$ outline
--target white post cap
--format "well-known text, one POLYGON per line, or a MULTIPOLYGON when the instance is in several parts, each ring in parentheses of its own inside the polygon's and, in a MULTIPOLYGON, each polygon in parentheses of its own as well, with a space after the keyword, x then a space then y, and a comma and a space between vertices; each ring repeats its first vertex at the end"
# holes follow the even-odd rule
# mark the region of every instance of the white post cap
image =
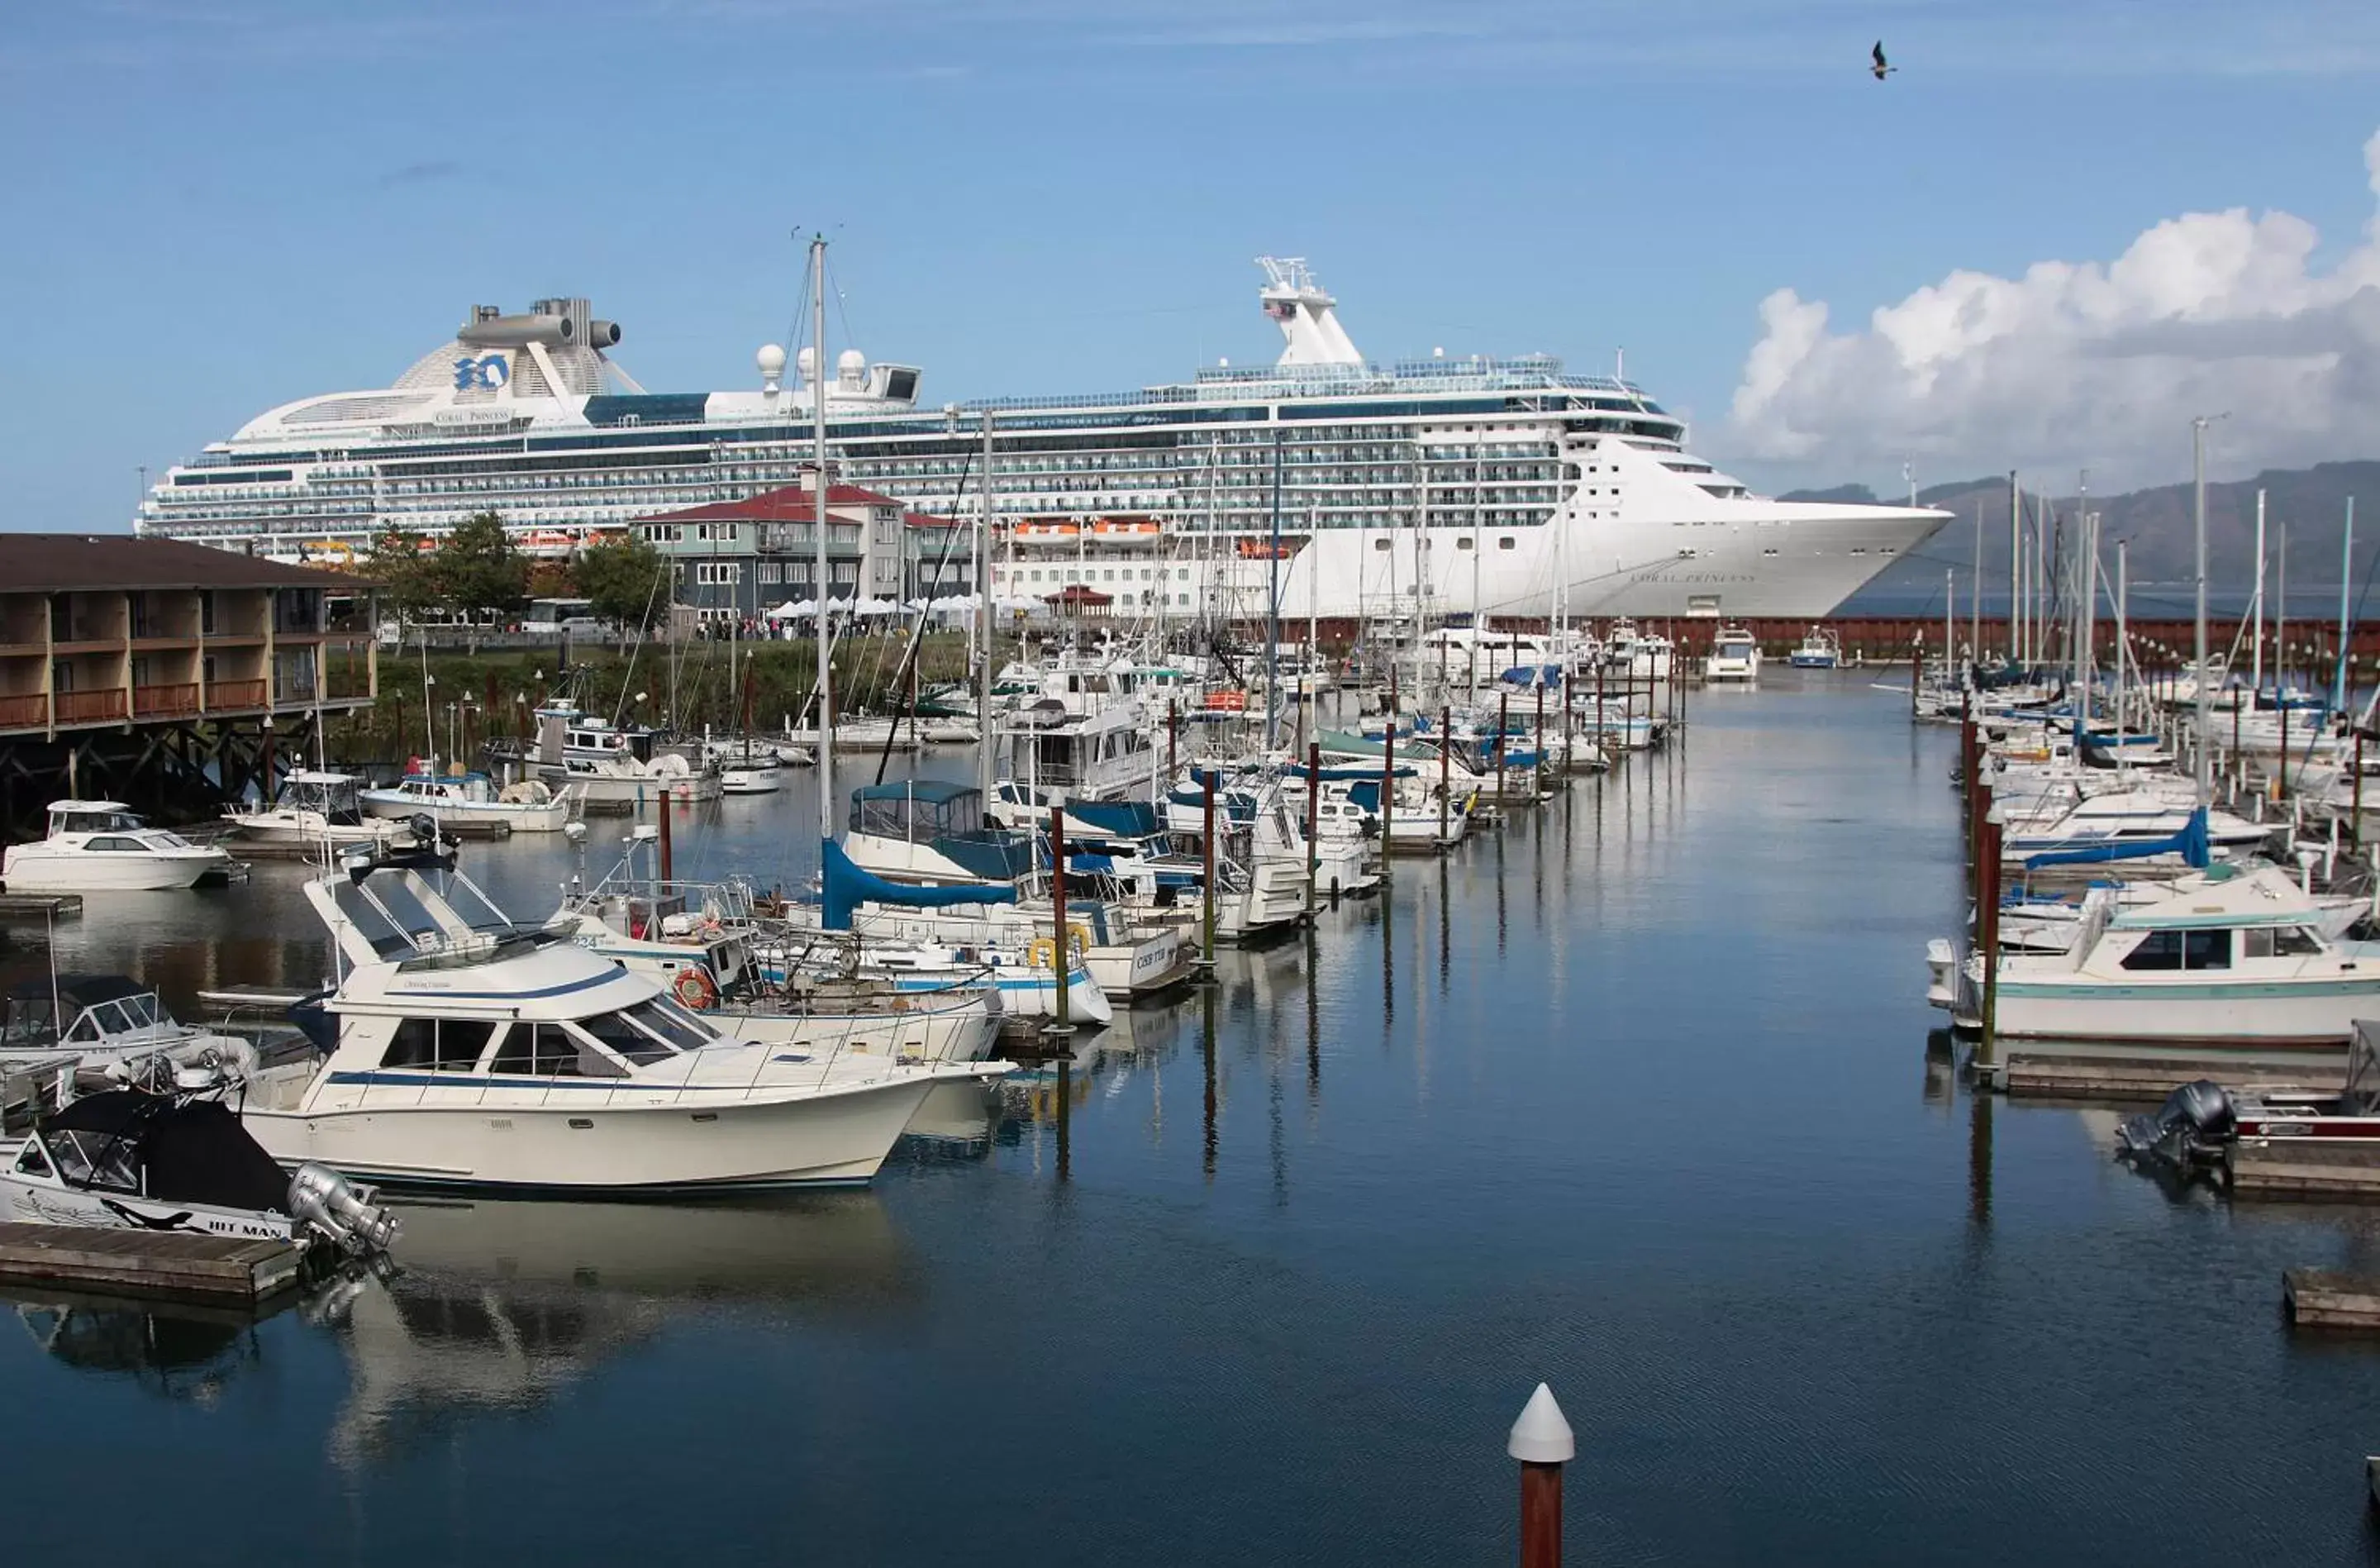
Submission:
POLYGON ((1548 1386, 1540 1381, 1512 1428, 1508 1442, 1508 1455, 1524 1463, 1565 1464, 1575 1456, 1575 1445, 1572 1432, 1548 1386))

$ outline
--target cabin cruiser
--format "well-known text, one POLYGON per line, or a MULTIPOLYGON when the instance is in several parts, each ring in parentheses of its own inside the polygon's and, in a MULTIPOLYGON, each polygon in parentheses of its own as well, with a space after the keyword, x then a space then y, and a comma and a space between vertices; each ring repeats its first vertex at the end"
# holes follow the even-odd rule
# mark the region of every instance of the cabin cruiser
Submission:
POLYGON ((935 1083, 1000 1076, 1006 1064, 923 1064, 844 1048, 847 1040, 787 1045, 727 1036, 648 979, 579 946, 560 930, 517 926, 447 859, 427 852, 381 856, 360 847, 304 891, 333 935, 345 971, 334 993, 292 1014, 326 1053, 321 1061, 263 1068, 249 1076, 241 1115, 262 1145, 284 1164, 316 1160, 378 1181, 571 1193, 709 1191, 868 1182, 935 1083))
POLYGON ((287 775, 271 807, 225 812, 225 819, 241 837, 269 843, 342 846, 349 844, 387 842, 401 830, 393 820, 366 816, 359 796, 361 780, 343 772, 301 770, 287 775))
POLYGON ((370 813, 376 818, 407 820, 426 816, 441 825, 457 823, 504 823, 514 832, 560 832, 573 817, 577 802, 569 786, 558 793, 539 780, 526 780, 499 787, 486 773, 444 774, 416 771, 392 787, 359 791, 359 799, 370 813))
POLYGON ((253 1063, 256 1051, 247 1039, 179 1024, 162 1004, 152 990, 125 976, 67 973, 28 978, 8 988, 0 1022, 0 1105, 9 1110, 65 1104, 84 1089, 103 1089, 140 1076, 160 1076, 169 1083, 180 1068, 253 1063))
MULTIPOLYGON (((2006 951, 1999 953, 1994 1027, 1999 1036, 2192 1044, 2235 1043, 2335 1049, 2348 1041, 2355 1018, 2380 1014, 2380 948, 2323 935, 2324 912, 2284 870, 2269 866, 2216 865, 2166 883, 2161 896, 2139 903, 2105 885, 2088 890, 2070 942, 2060 951, 2006 951)), ((1928 945, 1929 1003, 1949 1010, 1960 1028, 1979 1028, 1985 976, 1983 954, 1938 939, 1928 945)))
POLYGON ((234 864, 222 847, 196 845, 176 833, 152 827, 120 801, 66 799, 49 805, 47 836, 42 841, 9 846, 0 859, 0 881, 11 893, 38 893, 165 890, 191 887, 209 878, 227 879, 234 864))
POLYGON ((398 1234, 398 1221, 334 1171, 310 1162, 286 1173, 243 1126, 239 1115, 211 1092, 156 1094, 119 1088, 75 1100, 44 1119, 26 1137, 0 1147, 0 1219, 19 1222, 187 1234, 284 1242, 307 1249, 322 1246, 361 1257, 385 1253, 398 1234))
POLYGON ((1714 638, 1710 650, 1704 662, 1704 678, 1711 682, 1750 682, 1758 680, 1762 657, 1758 642, 1748 630, 1739 626, 1722 626, 1714 638))

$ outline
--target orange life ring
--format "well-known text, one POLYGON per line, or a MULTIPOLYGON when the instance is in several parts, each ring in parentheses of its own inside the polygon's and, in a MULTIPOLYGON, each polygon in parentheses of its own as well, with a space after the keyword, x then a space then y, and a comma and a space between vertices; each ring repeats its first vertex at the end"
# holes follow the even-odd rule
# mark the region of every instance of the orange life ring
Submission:
POLYGON ((697 1011, 705 1011, 716 1006, 719 999, 718 987, 707 968, 698 966, 680 969, 672 981, 672 991, 680 1003, 697 1011))

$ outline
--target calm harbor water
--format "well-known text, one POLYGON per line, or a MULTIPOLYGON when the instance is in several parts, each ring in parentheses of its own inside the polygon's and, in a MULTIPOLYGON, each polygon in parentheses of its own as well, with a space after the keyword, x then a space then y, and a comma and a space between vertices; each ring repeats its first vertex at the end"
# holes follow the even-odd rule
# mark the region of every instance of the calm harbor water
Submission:
MULTIPOLYGON (((2380 1226, 2359 1210, 2239 1206, 2167 1193, 2109 1162, 2105 1114, 1973 1100, 1926 1060, 1922 944, 1961 918, 1951 734, 1918 731, 1864 675, 1774 673, 1760 691, 1697 694, 1688 739, 1437 863, 1399 862, 1387 897, 1326 913, 1312 943, 1226 956, 1220 986, 1120 1023, 1072 1070, 940 1103, 871 1191, 755 1204, 408 1205, 398 1279, 253 1323, 14 1296, 23 1331, 0 1331, 0 1403, 20 1418, 8 1487, 16 1547, 195 1561, 569 1562, 1504 1562, 1514 1559, 1515 1484, 1503 1433, 1537 1379, 1551 1382, 1579 1436, 1565 1490, 1571 1560, 1601 1563, 2108 1562, 2371 1562, 2361 1456, 2380 1445, 2380 1350, 2289 1334, 2277 1310, 2285 1266, 2380 1266, 2380 1226)), ((56 936, 60 965, 141 972, 184 1008, 201 984, 315 979, 325 952, 291 867, 262 865, 245 889, 99 900, 56 936)), ((677 839, 683 873, 739 868, 792 884, 808 869, 815 808, 807 789, 708 808, 677 839)), ((468 868, 520 913, 543 907, 575 862, 559 841, 467 846, 468 868)), ((600 875, 620 829, 599 824, 588 868, 600 875)))

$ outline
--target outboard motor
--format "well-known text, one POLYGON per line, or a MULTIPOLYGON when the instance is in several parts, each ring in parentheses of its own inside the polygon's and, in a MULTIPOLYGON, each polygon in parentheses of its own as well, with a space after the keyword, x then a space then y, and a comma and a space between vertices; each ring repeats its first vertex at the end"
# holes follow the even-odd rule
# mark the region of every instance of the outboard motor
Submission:
POLYGON ((394 1242, 400 1228, 396 1217, 363 1197, 340 1173, 310 1161, 298 1166, 287 1192, 291 1215, 317 1229, 344 1250, 361 1255, 385 1252, 394 1242))
POLYGON ((2213 1159, 2236 1130, 2236 1112, 2225 1089, 2211 1079, 2198 1079, 2175 1088, 2157 1113, 2130 1117, 2119 1128, 2119 1151, 2132 1156, 2154 1154, 2183 1168, 2213 1159))

